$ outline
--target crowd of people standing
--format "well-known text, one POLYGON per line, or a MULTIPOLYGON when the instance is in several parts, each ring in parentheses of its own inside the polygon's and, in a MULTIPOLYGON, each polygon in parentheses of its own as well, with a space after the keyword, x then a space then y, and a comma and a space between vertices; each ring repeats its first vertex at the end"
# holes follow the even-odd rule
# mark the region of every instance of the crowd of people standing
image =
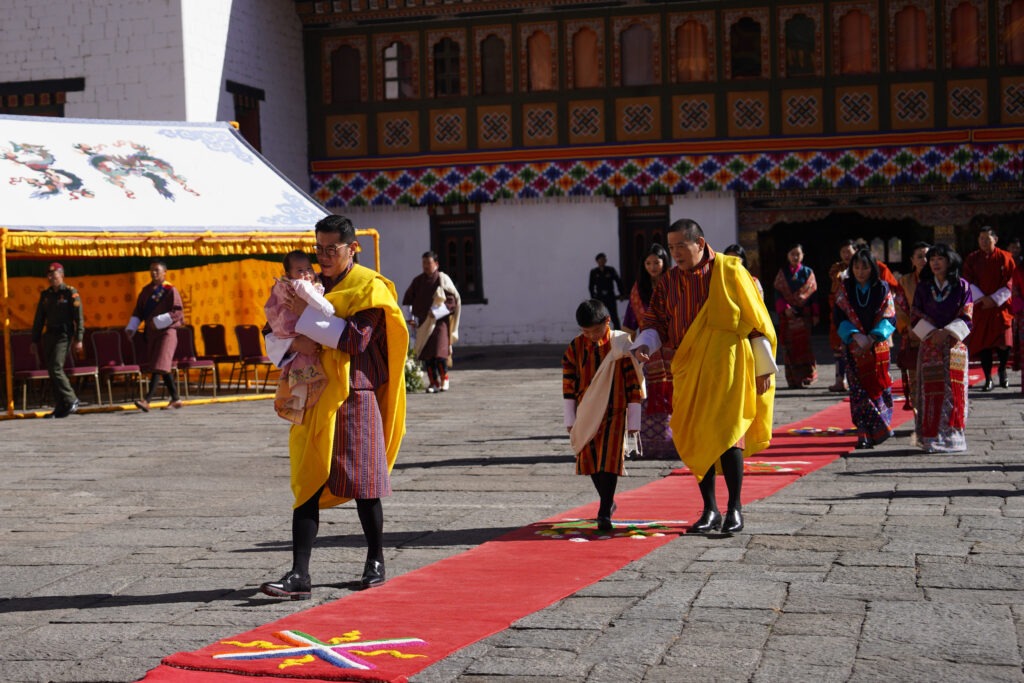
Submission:
MULTIPOLYGON (((983 378, 977 389, 983 393, 1009 387, 1008 368, 1022 369, 1020 350, 1024 337, 1024 267, 1021 263, 1019 240, 1012 240, 1007 251, 999 248, 997 230, 987 225, 978 231, 978 248, 962 258, 949 244, 913 243, 909 255, 909 269, 898 277, 863 241, 845 240, 838 247, 839 259, 830 267, 828 297, 822 297, 814 271, 804 263, 804 245, 790 244, 773 281, 775 319, 787 387, 804 390, 815 384, 818 374, 811 333, 827 312, 829 340, 835 363, 835 378, 828 391, 848 394, 859 449, 870 449, 890 438, 894 405, 914 413, 914 444, 931 453, 966 450, 964 431, 968 412, 969 361, 979 362, 983 378)), ((646 388, 640 432, 645 444, 644 457, 677 457, 672 428, 673 360, 676 348, 664 343, 642 364, 646 388)), ((647 252, 629 296, 622 329, 637 336, 656 296, 657 285, 674 269, 663 246, 654 243, 647 252)), ((739 256, 746 266, 743 248, 732 244, 722 254, 739 256)), ((614 297, 605 304, 614 311, 614 297)))

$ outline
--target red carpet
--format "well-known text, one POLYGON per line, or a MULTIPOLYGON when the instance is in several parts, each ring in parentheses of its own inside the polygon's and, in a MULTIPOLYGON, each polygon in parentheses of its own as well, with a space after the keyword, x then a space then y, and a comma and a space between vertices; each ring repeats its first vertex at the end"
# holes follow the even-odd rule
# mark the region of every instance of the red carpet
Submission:
MULTIPOLYGON (((515 621, 544 608, 609 575, 683 534, 686 527, 699 516, 702 506, 695 481, 681 468, 674 475, 616 496, 615 530, 605 535, 595 528, 596 503, 588 504, 509 533, 466 552, 390 580, 384 586, 303 611, 196 651, 171 654, 143 680, 153 682, 237 683, 249 676, 265 681, 402 681, 461 648, 508 628, 515 621)), ((808 419, 778 428, 771 448, 748 461, 743 500, 748 503, 773 494, 801 476, 826 465, 853 448, 856 436, 846 433, 851 425, 848 403, 840 402, 808 419)), ((897 405, 893 421, 894 428, 913 417, 897 405)), ((579 477, 579 487, 590 487, 589 478, 579 477)))

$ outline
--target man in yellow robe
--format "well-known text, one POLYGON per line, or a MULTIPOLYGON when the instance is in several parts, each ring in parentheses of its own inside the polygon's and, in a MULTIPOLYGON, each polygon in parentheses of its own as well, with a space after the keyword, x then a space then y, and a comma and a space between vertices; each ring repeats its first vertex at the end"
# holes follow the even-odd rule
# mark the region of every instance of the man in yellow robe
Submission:
POLYGON ((705 240, 702 228, 694 220, 682 219, 668 227, 667 245, 677 265, 663 276, 653 292, 650 306, 631 350, 642 362, 663 345, 676 349, 673 361, 673 411, 670 423, 677 453, 699 481, 705 511, 690 530, 703 533, 720 530, 727 534, 742 530, 741 498, 743 458, 764 450, 770 443, 773 415, 776 336, 772 321, 752 277, 737 257, 716 255, 705 240), (726 517, 719 512, 715 495, 716 462, 722 469, 730 495, 726 517))
POLYGON ((358 247, 352 222, 342 216, 328 216, 316 224, 316 252, 327 300, 335 307, 334 315, 327 316, 294 294, 286 305, 299 316, 296 329, 300 336, 283 341, 267 336, 268 355, 276 362, 290 352, 319 354, 328 383, 314 407, 306 410, 302 424, 292 425, 289 440, 292 491, 295 496, 292 531, 293 567, 281 580, 261 584, 262 593, 299 600, 311 598, 310 558, 319 523, 319 508, 333 507, 354 498, 367 545, 367 556, 360 587, 371 588, 385 582, 382 497, 390 495, 390 474, 405 432, 405 400, 404 367, 409 335, 393 283, 374 271, 353 262, 358 247))

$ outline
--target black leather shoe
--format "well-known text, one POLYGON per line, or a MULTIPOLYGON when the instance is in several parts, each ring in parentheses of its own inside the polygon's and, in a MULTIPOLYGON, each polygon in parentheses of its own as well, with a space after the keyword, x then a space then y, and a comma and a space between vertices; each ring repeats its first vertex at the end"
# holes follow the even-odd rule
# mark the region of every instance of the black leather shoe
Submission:
POLYGON ((279 581, 263 583, 260 587, 260 591, 265 594, 273 597, 286 598, 293 600, 307 600, 311 598, 311 580, 309 576, 303 577, 293 572, 290 572, 283 577, 279 581))
POLYGON ((874 445, 870 439, 866 437, 860 437, 857 442, 856 449, 860 450, 864 450, 873 449, 874 445))
POLYGON ((383 562, 376 560, 367 560, 360 582, 362 589, 372 588, 383 584, 386 580, 385 573, 385 568, 383 562))
POLYGON ((607 532, 613 530, 614 526, 611 520, 611 517, 617 509, 617 505, 613 502, 610 511, 607 515, 601 515, 599 512, 597 519, 597 528, 601 531, 607 532))
POLYGON ((729 509, 725 516, 721 531, 725 534, 729 534, 736 533, 742 530, 744 526, 743 518, 740 510, 736 509, 729 509))
POLYGON ((80 401, 76 398, 71 405, 66 408, 65 416, 77 413, 79 409, 80 405, 80 401))
POLYGON ((697 522, 692 525, 689 530, 692 533, 699 533, 703 534, 716 531, 721 527, 723 518, 721 514, 718 510, 705 510, 697 522))
POLYGON ((993 382, 991 378, 987 378, 984 383, 981 389, 982 392, 991 392, 993 389, 993 382))
POLYGON ((999 372, 999 382, 998 386, 1005 389, 1009 387, 1009 381, 1005 370, 999 372))

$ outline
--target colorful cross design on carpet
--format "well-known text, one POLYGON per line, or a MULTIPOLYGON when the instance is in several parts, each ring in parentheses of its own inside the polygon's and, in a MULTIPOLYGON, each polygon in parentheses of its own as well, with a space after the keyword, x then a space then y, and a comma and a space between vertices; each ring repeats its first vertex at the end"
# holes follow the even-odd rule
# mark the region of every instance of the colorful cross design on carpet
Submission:
POLYGON ((427 645, 426 641, 416 638, 402 638, 362 641, 360 631, 351 631, 341 636, 322 641, 306 633, 295 630, 284 630, 272 634, 286 644, 277 644, 262 640, 243 642, 228 640, 220 643, 245 648, 257 648, 250 651, 214 654, 212 658, 222 660, 253 660, 282 659, 277 668, 284 669, 313 662, 318 659, 343 669, 371 670, 376 667, 360 658, 387 655, 400 659, 419 658, 425 655, 401 653, 395 646, 427 645))
POLYGON ((910 142, 903 144, 804 150, 785 150, 675 154, 665 145, 652 145, 651 155, 615 157, 616 147, 600 148, 609 153, 599 158, 550 159, 541 161, 512 160, 483 163, 460 163, 457 157, 437 156, 429 166, 390 169, 345 167, 344 171, 331 170, 327 161, 311 177, 312 194, 327 208, 358 206, 422 206, 458 203, 485 203, 500 200, 525 200, 552 197, 605 197, 684 194, 694 192, 853 189, 879 189, 928 185, 1024 182, 1024 143, 982 143, 975 141, 928 144, 910 142))
POLYGON ((825 428, 806 427, 790 429, 785 433, 795 436, 834 436, 857 435, 857 428, 843 428, 830 426, 825 428))
POLYGON ((613 530, 609 532, 599 530, 595 520, 574 518, 562 521, 535 525, 541 527, 533 533, 545 539, 558 540, 568 540, 572 542, 585 542, 625 537, 640 540, 665 536, 667 533, 682 534, 683 528, 690 523, 686 520, 627 520, 613 519, 613 530))

